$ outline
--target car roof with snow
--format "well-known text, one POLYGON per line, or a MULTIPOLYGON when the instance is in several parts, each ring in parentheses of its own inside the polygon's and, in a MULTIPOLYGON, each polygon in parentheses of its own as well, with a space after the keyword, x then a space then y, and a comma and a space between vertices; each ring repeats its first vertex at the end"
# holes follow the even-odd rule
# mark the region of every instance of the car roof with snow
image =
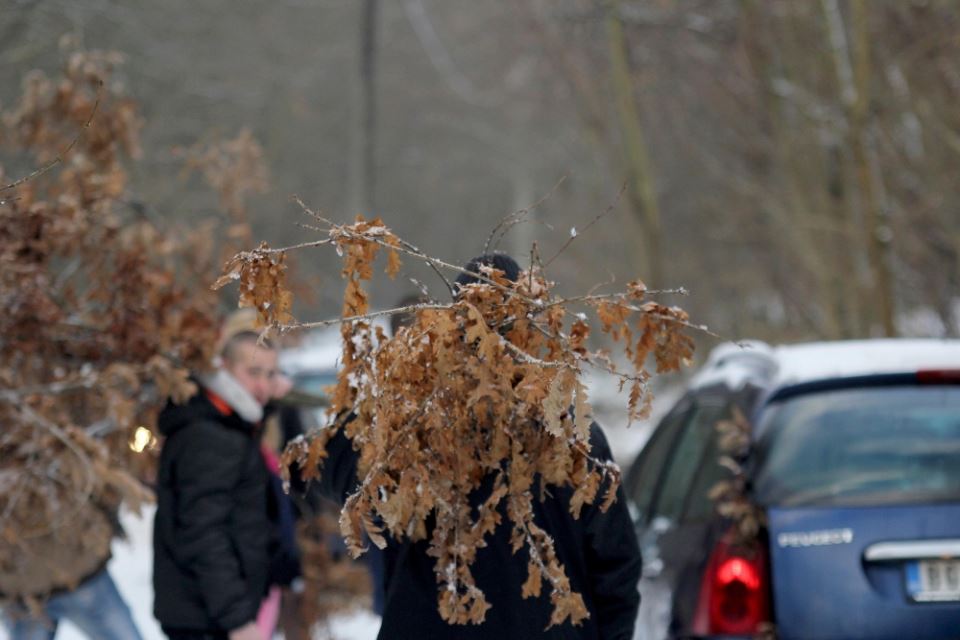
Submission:
POLYGON ((279 363, 280 369, 289 375, 295 375, 307 371, 336 371, 339 365, 339 360, 342 352, 341 337, 337 326, 319 331, 315 331, 308 334, 300 345, 282 350, 279 355, 279 363))
POLYGON ((960 370, 960 340, 936 339, 875 339, 808 343, 772 346, 762 342, 754 341, 721 344, 711 352, 706 363, 690 382, 694 390, 716 385, 724 385, 733 390, 742 388, 748 384, 770 390, 821 380, 883 374, 908 373, 924 370, 960 370))
MULTIPOLYGON (((305 372, 330 371, 334 372, 339 369, 342 350, 342 338, 339 325, 334 325, 313 331, 305 335, 302 343, 296 346, 282 350, 279 355, 279 365, 281 370, 288 375, 297 375, 305 372)), ((384 318, 375 318, 369 322, 373 327, 379 327, 389 334, 389 321, 384 318)))

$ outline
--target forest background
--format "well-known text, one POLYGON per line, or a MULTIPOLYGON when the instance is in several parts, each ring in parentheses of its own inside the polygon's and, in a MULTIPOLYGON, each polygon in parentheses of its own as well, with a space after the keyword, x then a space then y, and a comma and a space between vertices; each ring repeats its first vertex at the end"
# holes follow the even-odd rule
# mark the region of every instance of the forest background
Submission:
MULTIPOLYGON (((551 274, 569 292, 614 279, 621 285, 639 274, 650 288, 686 287, 692 294, 676 302, 722 337, 784 341, 881 335, 958 335, 960 264, 960 195, 954 169, 960 150, 960 6, 944 1, 651 0, 646 2, 407 0, 232 2, 39 0, 6 2, 0 10, 0 101, 9 108, 28 69, 57 70, 63 58, 59 43, 65 34, 79 47, 121 51, 126 61, 116 72, 143 115, 142 147, 151 151, 130 169, 129 204, 159 222, 188 220, 213 213, 221 203, 199 175, 184 173, 181 149, 206 141, 232 138, 245 128, 261 143, 270 179, 246 203, 254 238, 278 247, 305 239, 303 214, 288 196, 295 194, 333 220, 350 221, 358 213, 377 215, 427 253, 456 263, 478 252, 502 216, 540 201, 525 224, 513 227, 499 247, 525 257, 534 239, 548 256, 611 204, 613 210, 568 249, 551 274)), ((305 320, 336 315, 341 288, 336 254, 316 250, 291 256, 302 284, 293 315, 305 320)), ((415 287, 401 280, 373 285, 373 307, 387 307, 415 287)), ((441 289, 428 271, 409 265, 404 274, 441 289)), ((8 176, 29 168, 7 163, 8 176)))

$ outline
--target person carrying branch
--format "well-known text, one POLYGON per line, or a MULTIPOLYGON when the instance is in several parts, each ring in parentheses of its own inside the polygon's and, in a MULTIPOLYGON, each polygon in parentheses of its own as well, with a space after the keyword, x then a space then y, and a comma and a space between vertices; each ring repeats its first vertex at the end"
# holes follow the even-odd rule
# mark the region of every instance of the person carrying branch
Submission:
MULTIPOLYGON (((540 591, 540 568, 531 576, 514 529, 506 523, 509 508, 505 499, 493 501, 496 513, 483 514, 492 493, 505 494, 502 468, 489 468, 479 487, 469 494, 470 512, 492 526, 476 545, 475 560, 470 566, 474 587, 486 595, 472 624, 451 624, 451 614, 438 611, 438 582, 452 577, 459 568, 452 559, 443 576, 438 567, 438 552, 429 543, 438 536, 436 512, 426 518, 426 529, 422 535, 408 535, 401 540, 384 531, 385 601, 380 640, 496 638, 500 640, 542 638, 626 640, 632 638, 640 600, 637 587, 641 572, 640 552, 622 490, 616 491, 617 499, 605 510, 588 499, 575 519, 570 508, 578 488, 548 483, 537 473, 530 488, 532 517, 529 537, 552 545, 557 560, 565 567, 564 592, 582 595, 582 613, 558 624, 555 620, 555 595, 540 591)), ((358 470, 362 465, 360 454, 341 427, 325 444, 325 456, 315 490, 343 505, 358 488, 358 470)), ((455 284, 458 298, 466 286, 482 281, 480 273, 494 274, 515 283, 521 271, 515 260, 503 254, 487 254, 469 261, 455 284)), ((610 448, 600 428, 594 423, 589 425, 590 458, 602 464, 612 461, 610 448)), ((380 514, 388 511, 387 495, 381 491, 380 514)), ((375 523, 368 523, 367 531, 382 529, 375 523)), ((348 423, 352 416, 342 414, 339 422, 348 423)), ((542 428, 537 423, 516 428, 542 428)), ((550 569, 542 565, 544 581, 550 569)), ((451 593, 460 588, 447 584, 451 593)))

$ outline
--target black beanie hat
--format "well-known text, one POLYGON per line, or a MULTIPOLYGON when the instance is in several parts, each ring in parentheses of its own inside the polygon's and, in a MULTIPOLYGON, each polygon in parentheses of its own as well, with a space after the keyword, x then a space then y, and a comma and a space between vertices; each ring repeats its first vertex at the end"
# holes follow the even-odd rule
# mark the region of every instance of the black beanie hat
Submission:
POLYGON ((518 278, 520 273, 520 267, 516 261, 508 255, 503 253, 491 253, 475 257, 468 262, 464 267, 465 270, 472 273, 463 273, 462 271, 456 279, 457 291, 467 285, 483 281, 471 274, 474 273, 480 273, 480 266, 486 266, 491 267, 499 270, 503 272, 505 278, 511 282, 515 282, 518 278))

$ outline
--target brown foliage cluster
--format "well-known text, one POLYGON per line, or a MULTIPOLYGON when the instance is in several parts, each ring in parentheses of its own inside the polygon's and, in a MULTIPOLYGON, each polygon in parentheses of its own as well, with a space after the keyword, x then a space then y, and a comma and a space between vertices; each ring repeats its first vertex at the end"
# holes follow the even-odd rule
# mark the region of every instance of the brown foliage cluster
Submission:
POLYGON ((200 173, 207 184, 217 192, 221 209, 230 217, 231 225, 227 230, 227 236, 240 246, 248 245, 253 239, 247 215, 247 200, 252 194, 266 192, 269 182, 269 173, 263 158, 264 154, 262 147, 249 129, 243 128, 235 138, 223 139, 219 137, 209 141, 198 143, 188 148, 176 150, 177 154, 186 160, 186 170, 200 173))
POLYGON ((719 434, 718 447, 720 453, 719 464, 729 470, 731 474, 729 478, 719 482, 710 490, 709 497, 715 502, 717 511, 720 515, 733 521, 734 525, 732 532, 735 543, 747 545, 756 541, 761 528, 766 525, 766 517, 762 509, 750 499, 747 491, 748 485, 746 474, 742 466, 751 449, 751 425, 740 409, 734 407, 730 418, 717 423, 716 428, 719 434))
POLYGON ((206 367, 217 332, 217 301, 206 285, 213 268, 205 234, 168 234, 128 207, 127 163, 139 154, 140 119, 132 101, 124 97, 110 75, 120 58, 105 52, 76 52, 70 55, 59 79, 35 72, 25 79, 23 99, 3 117, 2 149, 11 162, 40 168, 0 188, 0 382, 0 574, 0 591, 9 597, 41 597, 55 587, 69 587, 106 557, 114 531, 113 516, 121 500, 134 508, 149 495, 136 478, 151 455, 133 454, 128 444, 137 425, 149 425, 166 397, 185 398, 195 390, 187 375, 188 369, 206 367))
POLYGON ((240 282, 239 306, 257 309, 258 324, 269 327, 287 324, 293 320, 291 313, 293 295, 287 285, 287 270, 284 253, 271 251, 266 243, 261 243, 260 247, 252 251, 238 254, 229 260, 224 268, 224 272, 213 285, 213 289, 219 289, 235 279, 240 282))
POLYGON ((345 612, 362 605, 368 606, 371 592, 370 574, 365 565, 332 553, 331 538, 339 533, 335 512, 324 511, 318 515, 298 523, 297 539, 301 551, 304 589, 300 602, 300 616, 302 620, 327 622, 333 614, 345 612))
MULTIPOLYGON (((392 276, 399 272, 401 255, 412 256, 437 268, 457 269, 423 254, 393 234, 381 221, 360 219, 349 225, 328 224, 328 239, 310 245, 333 244, 342 259, 346 286, 340 323, 343 340, 342 366, 332 400, 333 425, 290 445, 284 455, 284 465, 299 464, 304 478, 319 478, 326 444, 336 429, 342 429, 358 451, 360 484, 341 510, 341 530, 352 554, 362 554, 364 535, 382 548, 386 532, 395 539, 429 540, 429 554, 435 558, 439 613, 449 624, 481 623, 490 606, 470 571, 485 538, 499 526, 510 526, 514 551, 526 550, 528 578, 522 589, 523 598, 539 596, 545 584, 554 608, 550 626, 569 621, 578 625, 588 614, 581 595, 573 591, 550 536, 533 518, 533 500, 544 500, 550 485, 573 489, 569 510, 577 518, 584 508, 606 510, 615 498, 621 472, 615 464, 590 456, 591 409, 581 374, 586 365, 615 371, 630 388, 630 415, 643 417, 650 407, 648 355, 658 371, 671 371, 692 356, 687 317, 681 310, 645 300, 648 293, 641 282, 630 283, 625 293, 556 298, 541 266, 536 264, 512 284, 497 270, 482 268, 481 282, 464 287, 454 302, 416 304, 414 321, 390 339, 372 323, 364 283, 372 279, 377 253, 387 253, 386 273, 392 276), (632 370, 618 373, 609 355, 588 349, 590 326, 587 314, 571 311, 578 304, 599 319, 600 329, 622 345, 632 370), (474 511, 469 497, 483 487, 484 502, 474 511)), ((241 254, 228 268, 227 277, 240 277, 241 294, 271 309, 289 294, 278 288, 262 289, 253 274, 283 250, 241 254)))

